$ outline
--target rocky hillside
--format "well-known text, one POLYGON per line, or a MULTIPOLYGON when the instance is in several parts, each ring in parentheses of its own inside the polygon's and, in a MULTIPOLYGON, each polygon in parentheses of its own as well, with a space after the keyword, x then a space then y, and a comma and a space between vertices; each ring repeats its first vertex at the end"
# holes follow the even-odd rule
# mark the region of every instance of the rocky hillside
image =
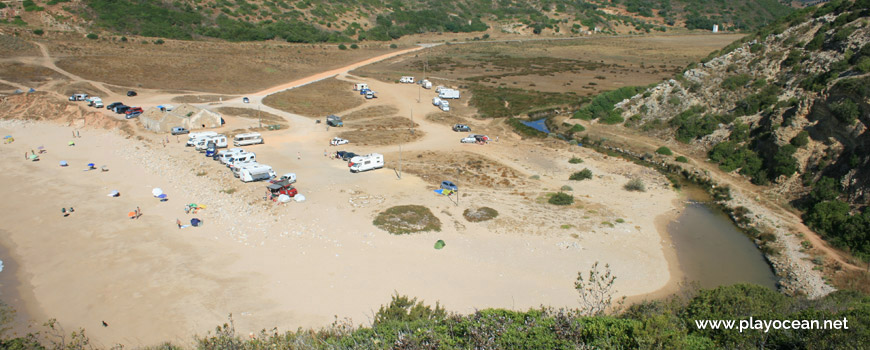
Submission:
POLYGON ((673 139, 686 144, 718 164, 722 170, 741 174, 754 183, 768 187, 771 194, 790 201, 796 207, 804 211, 804 221, 833 244, 865 259, 870 259, 870 137, 870 38, 870 0, 830 2, 825 6, 798 11, 712 55, 701 63, 691 66, 683 74, 615 104, 627 126, 644 130, 663 139, 673 139))
POLYGON ((597 31, 624 34, 663 31, 679 28, 710 30, 717 23, 722 30, 748 30, 757 28, 787 14, 793 10, 788 1, 772 0, 736 0, 727 2, 708 0, 588 0, 584 1, 550 0, 541 1, 525 0, 461 0, 449 2, 432 0, 333 0, 179 0, 175 1, 155 0, 25 0, 21 2, 0 2, 0 23, 64 30, 76 29, 87 33, 133 35, 179 39, 191 39, 207 37, 238 41, 281 39, 293 42, 337 42, 371 40, 385 41, 413 34, 436 32, 509 33, 532 35, 571 35, 597 31))

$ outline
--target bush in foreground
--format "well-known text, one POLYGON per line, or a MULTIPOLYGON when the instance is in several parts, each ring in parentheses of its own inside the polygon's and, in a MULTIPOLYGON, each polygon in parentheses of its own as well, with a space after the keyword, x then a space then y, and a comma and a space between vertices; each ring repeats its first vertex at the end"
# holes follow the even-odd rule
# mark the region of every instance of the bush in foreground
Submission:
POLYGON ((389 208, 385 211, 380 213, 373 222, 374 225, 392 234, 405 234, 430 231, 440 231, 441 227, 441 221, 426 207, 418 205, 403 205, 389 208))
POLYGON ((673 154, 672 151, 667 147, 663 146, 659 148, 655 151, 655 152, 662 155, 666 155, 669 156, 673 154))
POLYGON ((582 171, 576 172, 572 174, 569 178, 569 180, 581 181, 582 180, 591 179, 593 175, 591 171, 588 168, 584 168, 582 171))
POLYGON ((562 192, 558 192, 550 197, 548 200, 548 203, 563 206, 570 205, 574 203, 574 199, 572 195, 562 192))
POLYGON ((638 179, 633 179, 624 185, 624 189, 630 191, 645 192, 645 185, 642 180, 638 179))

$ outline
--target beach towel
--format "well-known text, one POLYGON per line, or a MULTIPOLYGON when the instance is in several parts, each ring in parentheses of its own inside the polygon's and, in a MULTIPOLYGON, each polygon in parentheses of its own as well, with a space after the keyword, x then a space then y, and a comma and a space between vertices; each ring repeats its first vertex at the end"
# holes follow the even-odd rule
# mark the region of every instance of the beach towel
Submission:
POLYGON ((197 227, 202 225, 202 221, 201 220, 197 218, 194 218, 190 220, 192 226, 197 227))

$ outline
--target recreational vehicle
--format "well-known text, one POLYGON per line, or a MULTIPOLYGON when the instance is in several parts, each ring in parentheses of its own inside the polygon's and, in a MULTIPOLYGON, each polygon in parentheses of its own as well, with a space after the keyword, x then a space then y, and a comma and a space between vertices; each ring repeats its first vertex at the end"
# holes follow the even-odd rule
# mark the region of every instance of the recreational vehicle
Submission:
POLYGON ((186 144, 186 146, 195 146, 198 139, 206 137, 216 136, 218 135, 216 132, 212 131, 207 131, 203 132, 196 132, 190 133, 188 134, 189 138, 186 144))
POLYGON ((365 171, 382 168, 384 165, 384 160, 383 155, 375 153, 370 154, 351 158, 349 163, 350 171, 354 173, 358 172, 365 171))
POLYGON ((354 91, 359 91, 366 90, 368 89, 368 85, 365 83, 358 83, 354 84, 354 91))
POLYGON ((231 155, 225 164, 231 168, 238 164, 256 161, 256 157, 255 153, 251 152, 246 152, 242 153, 239 153, 231 155))
POLYGON ((233 175, 233 176, 238 178, 242 169, 254 166, 256 166, 261 165, 253 160, 252 162, 238 163, 235 166, 231 167, 231 171, 233 175))
POLYGON ((449 111, 450 109, 449 105, 449 101, 443 100, 440 104, 440 109, 443 111, 449 111))
POLYGON ((414 82, 414 77, 412 76, 403 76, 400 78, 400 82, 402 83, 406 83, 413 84, 414 82))
POLYGON ((431 89, 433 84, 428 80, 422 80, 421 85, 423 88, 427 89, 431 89))
POLYGON ((438 97, 442 99, 459 99, 460 97, 460 93, 458 90, 452 89, 440 89, 438 97))
POLYGON ((235 136, 233 142, 234 146, 242 146, 258 144, 263 144, 264 141, 260 133, 252 132, 254 133, 249 133, 239 134, 235 136))
POLYGON ((239 179, 244 182, 248 182, 266 180, 276 177, 276 173, 274 171, 271 166, 265 165, 259 165, 255 166, 248 166, 241 169, 239 179))
POLYGON ((214 142, 217 149, 218 148, 226 148, 228 144, 227 143, 227 139, 225 135, 216 135, 214 136, 206 137, 198 139, 195 144, 195 149, 201 152, 205 152, 208 147, 209 142, 214 142))
POLYGON ((216 155, 215 160, 219 160, 222 164, 226 164, 228 160, 231 156, 235 154, 244 153, 245 151, 241 148, 233 148, 231 149, 219 151, 216 155))

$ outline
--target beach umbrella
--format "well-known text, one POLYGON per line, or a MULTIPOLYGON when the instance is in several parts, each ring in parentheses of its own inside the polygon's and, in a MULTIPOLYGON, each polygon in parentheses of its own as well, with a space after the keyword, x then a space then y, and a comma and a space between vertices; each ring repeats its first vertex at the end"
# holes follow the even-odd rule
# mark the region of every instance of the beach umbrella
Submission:
POLYGON ((94 168, 95 167, 95 163, 89 163, 86 165, 90 168, 94 168))
POLYGON ((301 194, 298 194, 292 198, 297 202, 302 202, 306 200, 305 196, 301 194))
POLYGON ((200 226, 202 221, 201 220, 197 218, 194 218, 190 220, 192 226, 196 227, 200 226))
POLYGON ((197 207, 197 204, 193 203, 190 203, 189 206, 190 208, 194 208, 197 207))
POLYGON ((164 192, 164 194, 161 194, 156 197, 162 199, 168 198, 167 197, 167 196, 164 192))
POLYGON ((69 141, 68 145, 70 146, 74 146, 75 144, 75 142, 73 141, 69 141))
POLYGON ((164 193, 163 192, 161 188, 154 188, 152 191, 153 196, 156 197, 157 197, 164 193))
POLYGON ((286 203, 290 201, 291 199, 291 197, 285 194, 282 194, 278 197, 278 201, 282 203, 286 203))
POLYGON ((135 217, 136 215, 137 214, 133 211, 129 212, 128 213, 128 217, 131 218, 135 217))
POLYGON ((439 249, 439 250, 443 248, 446 244, 443 240, 439 240, 435 243, 434 247, 435 249, 439 249))
POLYGON ((59 162, 59 163, 61 167, 65 167, 69 165, 68 164, 67 161, 63 160, 59 162))

